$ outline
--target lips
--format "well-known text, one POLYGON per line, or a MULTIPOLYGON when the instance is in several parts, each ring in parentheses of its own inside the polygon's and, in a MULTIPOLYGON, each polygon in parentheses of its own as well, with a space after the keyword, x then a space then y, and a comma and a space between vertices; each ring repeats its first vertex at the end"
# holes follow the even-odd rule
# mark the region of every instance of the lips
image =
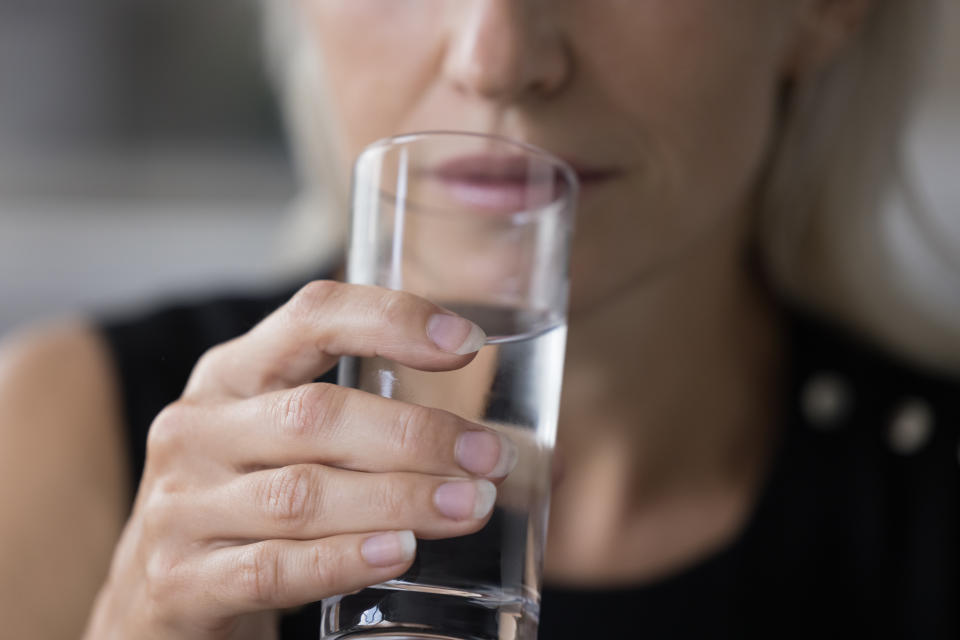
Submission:
POLYGON ((508 213, 530 209, 549 204, 554 198, 557 177, 554 167, 530 160, 524 156, 486 155, 460 156, 444 163, 435 170, 434 175, 444 186, 455 201, 472 208, 495 213, 508 213))
MULTIPOLYGON (((447 161, 434 170, 432 175, 440 181, 454 200, 471 208, 487 212, 504 214, 532 210, 546 206, 558 200, 565 192, 567 185, 564 175, 558 167, 538 158, 534 159, 519 155, 503 155, 481 154, 460 157, 447 161)), ((596 170, 579 170, 577 175, 588 185, 613 176, 612 172, 596 170)))

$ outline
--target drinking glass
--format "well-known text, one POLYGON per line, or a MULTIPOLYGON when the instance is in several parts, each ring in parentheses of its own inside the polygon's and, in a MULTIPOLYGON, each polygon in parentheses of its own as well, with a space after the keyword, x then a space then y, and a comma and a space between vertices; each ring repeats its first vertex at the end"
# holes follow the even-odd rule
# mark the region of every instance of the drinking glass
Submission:
POLYGON ((538 148, 502 137, 458 132, 427 132, 400 136, 376 142, 363 151, 355 164, 352 197, 352 226, 347 275, 350 282, 408 291, 426 298, 477 323, 487 334, 486 342, 469 366, 450 372, 422 372, 379 358, 343 358, 340 367, 340 384, 416 404, 444 409, 507 434, 520 449, 517 467, 499 487, 493 514, 485 528, 474 534, 445 540, 420 540, 413 567, 398 579, 323 601, 321 638, 496 640, 535 640, 537 632, 541 571, 550 489, 550 458, 556 434, 566 333, 569 246, 578 185, 575 173, 565 162, 538 148))

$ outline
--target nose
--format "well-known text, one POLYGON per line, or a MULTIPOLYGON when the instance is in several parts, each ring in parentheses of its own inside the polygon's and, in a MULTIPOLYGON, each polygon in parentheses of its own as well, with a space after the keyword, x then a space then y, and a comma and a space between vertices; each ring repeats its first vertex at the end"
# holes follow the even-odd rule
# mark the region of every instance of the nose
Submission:
POLYGON ((452 32, 445 64, 445 74, 459 92, 502 103, 513 102, 532 96, 547 97, 560 91, 568 82, 572 65, 568 46, 551 13, 550 6, 556 0, 459 0, 465 5, 452 32))

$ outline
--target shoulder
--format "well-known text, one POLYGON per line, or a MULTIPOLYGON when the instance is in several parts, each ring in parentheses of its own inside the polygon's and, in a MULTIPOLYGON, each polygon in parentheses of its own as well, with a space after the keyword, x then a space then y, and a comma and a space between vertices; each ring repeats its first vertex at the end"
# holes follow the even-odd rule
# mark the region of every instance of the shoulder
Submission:
MULTIPOLYGON (((119 406, 115 376, 106 345, 98 331, 89 323, 82 321, 65 321, 17 331, 0 341, 0 438, 3 442, 2 450, 14 456, 20 454, 41 455, 47 459, 55 459, 69 448, 73 453, 84 452, 88 462, 118 459, 114 466, 121 464, 119 406)), ((16 466, 22 458, 15 458, 4 462, 16 466)))
POLYGON ((6 336, 0 344, 0 466, 7 481, 0 483, 0 587, 6 595, 0 603, 0 616, 27 635, 31 634, 16 621, 49 614, 51 598, 57 602, 57 617, 42 625, 50 634, 54 628, 65 638, 83 622, 97 589, 105 577, 113 547, 127 516, 131 491, 122 440, 115 380, 107 350, 101 336, 89 323, 73 321, 22 330, 6 336))
POLYGON ((0 467, 18 482, 0 486, 1 503, 15 514, 49 524, 58 510, 82 508, 112 516, 83 526, 118 527, 126 510, 130 489, 127 477, 114 372, 104 343, 96 330, 87 322, 70 321, 22 330, 7 336, 0 343, 0 467))
MULTIPOLYGON (((5 337, 0 343, 0 411, 4 415, 29 413, 39 418, 48 418, 60 411, 68 410, 74 417, 94 417, 101 421, 115 413, 117 405, 115 382, 108 351, 100 333, 89 322, 74 320, 54 323, 18 330, 5 337)), ((18 427, 4 420, 3 430, 7 431, 18 427)))

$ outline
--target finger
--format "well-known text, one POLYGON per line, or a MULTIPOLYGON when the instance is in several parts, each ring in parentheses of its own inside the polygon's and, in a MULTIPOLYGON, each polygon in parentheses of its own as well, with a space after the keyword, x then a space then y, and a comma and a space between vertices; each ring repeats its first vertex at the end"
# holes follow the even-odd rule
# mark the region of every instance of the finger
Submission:
POLYGON ((199 361, 187 385, 186 398, 210 392, 245 397, 276 389, 289 388, 312 381, 333 367, 339 356, 382 357, 422 370, 435 371, 456 369, 467 364, 484 343, 486 334, 476 325, 424 299, 405 292, 326 281, 316 281, 305 286, 288 302, 245 335, 210 350, 199 361))
POLYGON ((280 538, 306 540, 348 533, 377 531, 389 529, 411 529, 420 537, 431 539, 461 536, 478 531, 490 517, 497 495, 495 484, 483 479, 446 478, 421 474, 401 473, 376 474, 335 469, 318 465, 293 465, 244 475, 201 498, 197 513, 203 514, 203 538, 226 540, 280 538))
POLYGON ((310 541, 268 540, 242 546, 222 548, 201 556, 185 571, 187 579, 212 587, 192 603, 192 608, 211 618, 226 618, 252 612, 299 606, 338 594, 350 592, 397 577, 409 568, 415 555, 416 542, 411 531, 392 531, 375 534, 351 534, 310 541))
POLYGON ((204 426, 185 435, 193 448, 211 452, 239 470, 284 466, 299 463, 316 463, 347 469, 375 472, 403 471, 442 475, 475 475, 500 479, 512 471, 518 459, 518 449, 508 437, 484 426, 461 418, 450 412, 383 398, 377 395, 331 384, 315 383, 221 405, 215 408, 199 407, 186 409, 194 414, 181 420, 204 426))

